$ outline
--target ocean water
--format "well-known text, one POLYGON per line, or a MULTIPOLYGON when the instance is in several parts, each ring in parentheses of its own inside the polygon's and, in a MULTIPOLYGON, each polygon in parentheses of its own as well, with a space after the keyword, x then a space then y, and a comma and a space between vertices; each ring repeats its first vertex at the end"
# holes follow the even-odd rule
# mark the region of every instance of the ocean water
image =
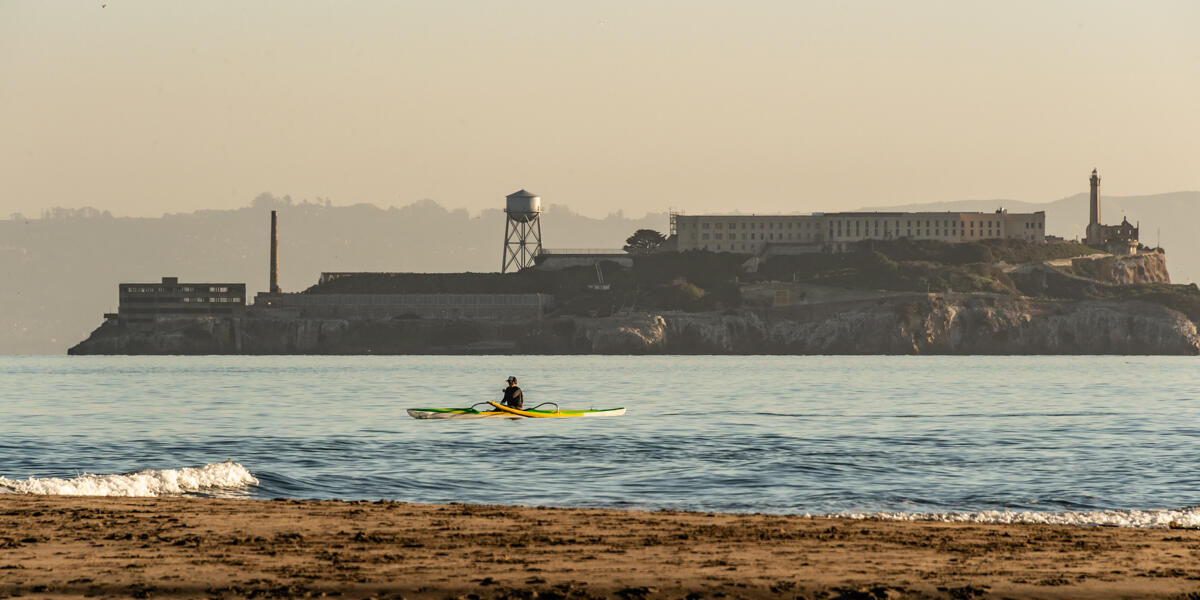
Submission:
POLYGON ((0 357, 0 493, 326 498, 807 514, 875 515, 893 518, 1164 526, 1171 521, 1200 526, 1200 359, 1169 357, 550 357, 414 356, 388 357, 0 357), (465 406, 498 397, 508 374, 519 376, 528 406, 551 401, 565 408, 628 408, 627 416, 595 419, 414 420, 405 408, 465 406))

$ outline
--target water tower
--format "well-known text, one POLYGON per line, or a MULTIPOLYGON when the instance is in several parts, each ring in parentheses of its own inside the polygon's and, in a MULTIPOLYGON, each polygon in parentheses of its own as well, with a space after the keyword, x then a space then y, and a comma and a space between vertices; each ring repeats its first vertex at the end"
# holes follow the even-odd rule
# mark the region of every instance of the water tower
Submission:
POLYGON ((540 197, 522 189, 506 196, 506 205, 505 238, 501 273, 505 273, 512 267, 518 270, 534 265, 534 258, 542 251, 540 220, 541 206, 540 197))

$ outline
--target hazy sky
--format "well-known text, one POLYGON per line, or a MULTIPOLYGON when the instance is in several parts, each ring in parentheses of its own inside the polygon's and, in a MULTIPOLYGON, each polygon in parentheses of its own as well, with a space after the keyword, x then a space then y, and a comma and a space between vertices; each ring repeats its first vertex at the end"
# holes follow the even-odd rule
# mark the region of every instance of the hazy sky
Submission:
POLYGON ((260 192, 388 206, 431 197, 449 207, 499 207, 505 194, 522 187, 591 215, 676 208, 688 211, 815 211, 926 201, 990 198, 1048 201, 1086 190, 1090 169, 1100 167, 1106 193, 1121 196, 1200 188, 1200 1, 949 1, 568 2, 307 2, 17 1, 0 1, 0 214, 89 205, 130 216, 245 206, 260 192))

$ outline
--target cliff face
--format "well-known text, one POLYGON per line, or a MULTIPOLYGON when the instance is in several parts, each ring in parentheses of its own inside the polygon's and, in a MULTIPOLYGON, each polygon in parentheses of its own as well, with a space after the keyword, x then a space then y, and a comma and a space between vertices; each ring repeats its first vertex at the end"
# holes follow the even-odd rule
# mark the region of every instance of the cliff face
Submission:
POLYGON ((1132 302, 1040 302, 1022 298, 979 296, 948 298, 937 294, 902 300, 861 304, 826 315, 820 309, 791 315, 749 313, 734 315, 667 315, 664 344, 670 352, 685 353, 881 354, 1200 354, 1200 340, 1195 325, 1182 314, 1156 305, 1132 302))
POLYGON ((1021 293, 1035 297, 1049 297, 1061 299, 1082 299, 1112 296, 1111 290, 1114 284, 1119 286, 1140 285, 1161 285, 1170 283, 1165 255, 1160 253, 1149 253, 1133 256, 1121 256, 1101 255, 1097 258, 1087 257, 1023 265, 1008 271, 1009 276, 1021 293))
POLYGON ((68 350, 68 354, 121 355, 149 355, 172 354, 192 355, 211 354, 238 354, 236 340, 233 334, 235 320, 228 318, 193 318, 160 321, 152 324, 120 325, 111 321, 105 323, 91 333, 87 339, 68 350))
POLYGON ((107 322, 68 352, 74 355, 99 354, 176 354, 189 355, 212 354, 467 354, 510 353, 519 350, 518 343, 528 329, 526 323, 481 321, 402 319, 358 320, 267 316, 251 313, 245 316, 163 319, 155 322, 120 325, 107 322))
POLYGON ((1112 282, 1117 284, 1170 283, 1170 278, 1167 270, 1165 254, 1155 252, 1124 257, 1116 257, 1113 262, 1112 273, 1112 282))
POLYGON ((252 314, 238 318, 170 320, 139 326, 104 325, 70 351, 74 354, 538 354, 1155 354, 1200 354, 1200 339, 1195 324, 1181 313, 1158 305, 1131 301, 1043 301, 1002 295, 966 294, 902 294, 878 299, 720 312, 643 314, 603 318, 561 317, 527 323, 421 319, 359 320, 280 318, 252 314))
POLYGON ((1117 256, 1103 255, 1099 258, 1082 257, 1071 260, 1067 272, 1074 275, 1092 279, 1100 282, 1125 285, 1130 284, 1170 284, 1170 279, 1166 264, 1165 254, 1154 252, 1128 256, 1117 256))

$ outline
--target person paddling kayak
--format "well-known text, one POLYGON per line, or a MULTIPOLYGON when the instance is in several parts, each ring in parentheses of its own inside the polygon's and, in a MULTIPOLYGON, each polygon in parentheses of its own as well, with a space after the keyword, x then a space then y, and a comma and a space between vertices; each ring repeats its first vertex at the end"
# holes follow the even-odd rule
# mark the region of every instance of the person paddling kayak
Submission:
POLYGON ((517 385, 517 379, 513 376, 509 376, 507 379, 508 386, 503 390, 504 396, 501 402, 502 405, 517 409, 522 409, 523 405, 523 394, 521 390, 517 385))

